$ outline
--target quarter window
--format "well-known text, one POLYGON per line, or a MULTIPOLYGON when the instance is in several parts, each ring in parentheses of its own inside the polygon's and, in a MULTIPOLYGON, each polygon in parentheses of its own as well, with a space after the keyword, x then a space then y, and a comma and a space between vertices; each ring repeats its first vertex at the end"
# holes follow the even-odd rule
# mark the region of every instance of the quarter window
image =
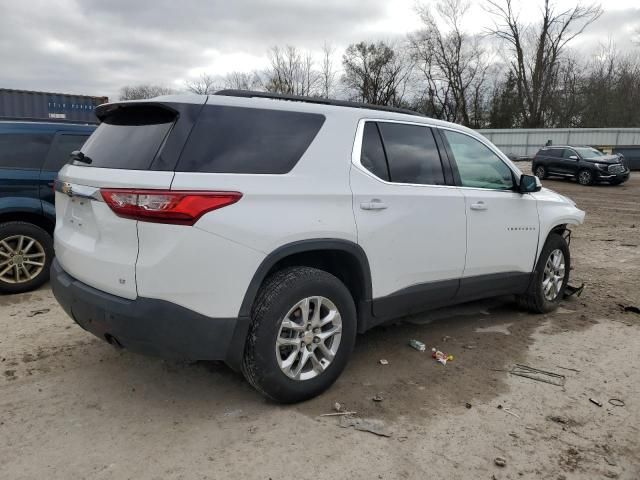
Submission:
POLYGON ((512 171, 502 160, 487 147, 477 140, 467 135, 447 130, 443 130, 457 164, 462 186, 469 187, 508 190, 513 188, 514 184, 512 171))
POLYGON ((361 156, 361 165, 378 177, 387 181, 390 180, 388 167, 384 150, 377 125, 373 122, 367 122, 364 127, 363 136, 361 156))
POLYGON ((178 171, 194 172, 252 174, 286 174, 295 166, 312 142, 325 121, 325 117, 319 114, 289 111, 219 106, 206 106, 200 115, 178 164, 178 171))
POLYGON ((430 128, 421 126, 396 123, 390 123, 380 122, 378 125, 380 129, 389 166, 390 178, 392 182, 431 185, 444 185, 445 183, 442 165, 436 143, 430 128))

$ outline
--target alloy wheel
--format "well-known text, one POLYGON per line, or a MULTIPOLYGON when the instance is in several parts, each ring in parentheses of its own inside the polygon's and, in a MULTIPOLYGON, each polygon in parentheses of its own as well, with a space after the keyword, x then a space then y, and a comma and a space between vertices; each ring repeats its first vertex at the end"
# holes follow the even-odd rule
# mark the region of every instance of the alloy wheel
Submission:
POLYGON ((25 283, 32 280, 40 274, 44 268, 46 257, 43 246, 35 239, 26 235, 13 235, 0 240, 0 281, 13 284, 25 283))
POLYGON ((545 171, 544 167, 540 166, 541 167, 537 167, 535 172, 535 176, 542 180, 542 178, 543 180, 545 175, 545 171))
POLYGON ((283 318, 276 340, 275 352, 278 364, 283 373, 294 380, 308 380, 316 377, 325 371, 333 361, 340 345, 342 330, 342 321, 340 313, 334 303, 325 297, 316 296, 305 298, 296 303, 283 318))
POLYGON ((557 298, 560 293, 566 275, 565 262, 565 258, 563 252, 559 249, 555 249, 550 254, 545 266, 542 285, 543 294, 546 300, 553 301, 557 298))
POLYGON ((585 185, 590 185, 592 181, 592 174, 588 171, 584 170, 579 173, 578 178, 580 184, 585 185))

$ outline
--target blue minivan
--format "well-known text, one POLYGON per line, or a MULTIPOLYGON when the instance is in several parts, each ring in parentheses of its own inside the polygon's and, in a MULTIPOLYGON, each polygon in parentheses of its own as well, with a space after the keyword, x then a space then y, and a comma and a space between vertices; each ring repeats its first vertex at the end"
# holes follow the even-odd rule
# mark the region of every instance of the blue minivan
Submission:
POLYGON ((49 266, 54 256, 52 235, 55 225, 55 213, 53 183, 58 171, 68 161, 71 152, 79 149, 95 129, 97 125, 44 122, 18 121, 0 121, 0 292, 7 293, 25 292, 37 288, 49 279, 49 266))

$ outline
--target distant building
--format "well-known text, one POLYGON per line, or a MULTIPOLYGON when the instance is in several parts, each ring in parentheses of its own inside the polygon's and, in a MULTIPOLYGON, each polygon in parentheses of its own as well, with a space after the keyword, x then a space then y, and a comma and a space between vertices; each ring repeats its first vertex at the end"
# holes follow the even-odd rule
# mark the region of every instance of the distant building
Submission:
POLYGON ((57 93, 19 90, 0 88, 0 119, 66 121, 89 123, 98 123, 95 114, 96 106, 108 102, 108 98, 79 95, 73 95, 57 93))
POLYGON ((638 128, 568 128, 546 129, 482 129, 477 131, 486 137, 512 159, 519 159, 532 158, 538 150, 550 141, 552 145, 572 145, 576 146, 587 145, 598 149, 606 153, 620 153, 624 155, 630 167, 636 170, 640 169, 640 127, 638 128))

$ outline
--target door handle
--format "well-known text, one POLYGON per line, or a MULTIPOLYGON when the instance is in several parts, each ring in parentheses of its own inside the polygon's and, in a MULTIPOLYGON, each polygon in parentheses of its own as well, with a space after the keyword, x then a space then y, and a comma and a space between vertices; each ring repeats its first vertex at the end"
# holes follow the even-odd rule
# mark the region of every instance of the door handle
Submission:
POLYGON ((479 202, 472 204, 471 203, 470 209, 473 210, 479 211, 483 211, 488 209, 487 205, 482 201, 479 201, 479 202))
POLYGON ((366 210, 383 210, 387 208, 387 205, 380 200, 378 199, 374 199, 369 202, 362 202, 360 205, 361 209, 366 210))

